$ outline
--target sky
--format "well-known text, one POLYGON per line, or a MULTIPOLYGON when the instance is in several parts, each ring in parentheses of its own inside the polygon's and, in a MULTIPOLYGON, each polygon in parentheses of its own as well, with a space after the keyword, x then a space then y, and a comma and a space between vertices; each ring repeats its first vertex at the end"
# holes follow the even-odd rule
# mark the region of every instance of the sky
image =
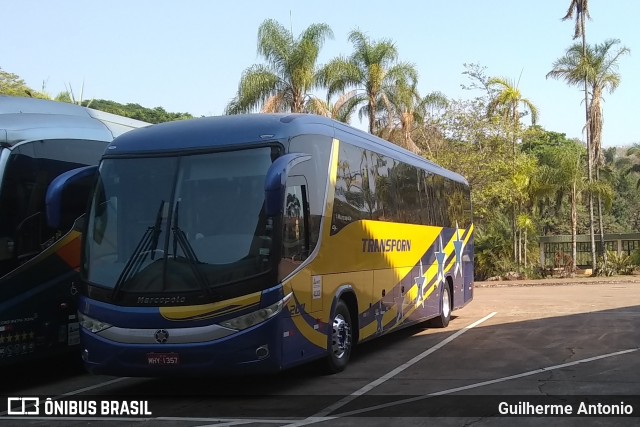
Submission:
MULTIPOLYGON (((33 89, 44 88, 52 97, 70 85, 78 98, 80 90, 84 86, 83 99, 107 99, 123 103, 135 103, 151 108, 159 106, 170 112, 188 112, 195 116, 220 115, 236 93, 242 72, 253 64, 265 62, 257 53, 257 28, 266 19, 275 19, 298 35, 312 23, 327 23, 335 35, 325 42, 318 60, 319 66, 340 55, 349 55, 353 50, 347 34, 354 29, 362 30, 371 40, 390 39, 395 43, 401 61, 413 63, 418 69, 421 94, 439 90, 451 99, 471 98, 479 94, 461 88, 468 80, 463 74, 465 62, 484 66, 488 76, 504 77, 517 82, 522 95, 536 105, 539 111, 538 123, 547 130, 564 133, 570 138, 583 139, 584 113, 583 92, 560 81, 545 78, 553 63, 573 42, 573 21, 561 21, 571 0, 460 0, 456 2, 428 0, 380 1, 237 0, 233 1, 195 0, 0 0, 3 19, 0 40, 0 67, 5 71, 17 74, 33 89)), ((640 142, 637 105, 640 94, 640 32, 637 19, 640 14, 640 0, 591 0, 589 4, 591 20, 587 22, 587 42, 593 44, 615 37, 632 52, 619 60, 622 83, 613 94, 605 93, 603 146, 626 146, 640 142)), ((352 123, 364 129, 364 124, 352 123)))

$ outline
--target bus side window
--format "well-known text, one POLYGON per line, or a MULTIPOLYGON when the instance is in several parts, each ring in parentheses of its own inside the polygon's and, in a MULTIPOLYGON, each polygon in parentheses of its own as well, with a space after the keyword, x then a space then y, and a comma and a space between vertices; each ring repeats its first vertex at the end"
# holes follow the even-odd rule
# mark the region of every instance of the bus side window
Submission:
POLYGON ((305 260, 309 254, 308 207, 306 189, 306 185, 292 185, 287 187, 285 201, 283 220, 283 240, 282 257, 298 262, 305 260))

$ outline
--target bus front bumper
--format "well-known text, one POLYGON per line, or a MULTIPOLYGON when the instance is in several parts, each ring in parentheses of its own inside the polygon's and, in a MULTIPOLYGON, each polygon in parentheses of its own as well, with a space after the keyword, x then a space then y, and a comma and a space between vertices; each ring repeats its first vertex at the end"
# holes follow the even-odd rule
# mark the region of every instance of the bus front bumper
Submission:
POLYGON ((213 341, 183 344, 134 344, 111 341, 104 338, 83 328, 81 332, 84 365, 90 373, 104 375, 146 377, 197 376, 208 375, 219 376, 273 373, 282 369, 280 316, 276 316, 262 323, 243 331, 213 341))

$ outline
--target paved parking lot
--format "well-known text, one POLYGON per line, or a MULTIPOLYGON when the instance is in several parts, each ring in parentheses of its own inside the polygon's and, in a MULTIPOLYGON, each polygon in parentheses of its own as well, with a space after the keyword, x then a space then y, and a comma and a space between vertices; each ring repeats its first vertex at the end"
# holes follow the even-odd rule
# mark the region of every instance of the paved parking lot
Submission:
POLYGON ((473 303, 458 311, 447 329, 433 329, 417 326, 360 346, 346 372, 330 376, 319 375, 313 364, 275 376, 250 378, 159 380, 91 376, 72 368, 56 370, 49 366, 19 368, 5 378, 0 384, 1 395, 35 396, 48 395, 75 398, 147 399, 153 415, 97 421, 89 417, 81 419, 0 419, 3 425, 241 425, 361 425, 365 420, 368 425, 424 425, 429 422, 441 425, 538 425, 551 422, 555 425, 638 425, 640 414, 640 294, 640 277, 615 281, 592 280, 534 286, 526 283, 510 284, 500 283, 478 284, 473 303), (569 405, 576 412, 581 402, 601 410, 632 410, 633 417, 555 417, 550 421, 539 417, 519 418, 489 418, 500 413, 499 403, 504 401, 508 411, 531 415, 531 405, 569 405))

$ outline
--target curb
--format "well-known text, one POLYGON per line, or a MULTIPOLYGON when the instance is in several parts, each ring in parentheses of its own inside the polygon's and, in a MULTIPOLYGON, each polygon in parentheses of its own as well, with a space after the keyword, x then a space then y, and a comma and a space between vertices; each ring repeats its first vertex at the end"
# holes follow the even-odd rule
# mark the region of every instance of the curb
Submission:
POLYGON ((555 279, 557 280, 546 279, 541 279, 506 281, 484 281, 474 282, 474 287, 479 288, 515 287, 551 286, 593 285, 640 284, 640 276, 617 276, 613 277, 579 278, 555 279))

